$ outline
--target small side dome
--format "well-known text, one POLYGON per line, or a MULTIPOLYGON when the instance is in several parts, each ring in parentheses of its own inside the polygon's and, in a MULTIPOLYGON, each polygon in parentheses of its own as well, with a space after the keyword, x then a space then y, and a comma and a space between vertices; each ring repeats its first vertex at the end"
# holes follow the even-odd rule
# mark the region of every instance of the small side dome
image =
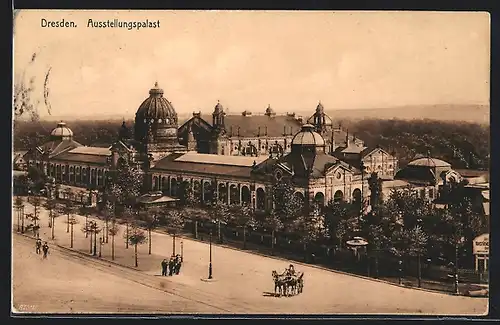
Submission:
POLYGON ((313 125, 309 124, 302 125, 301 131, 296 134, 292 140, 292 146, 310 146, 323 147, 325 146, 325 142, 323 138, 320 134, 316 132, 313 125))
POLYGON ((67 124, 62 121, 57 124, 57 127, 52 130, 51 134, 51 138, 55 140, 60 140, 71 139, 73 136, 73 131, 65 125, 67 124))

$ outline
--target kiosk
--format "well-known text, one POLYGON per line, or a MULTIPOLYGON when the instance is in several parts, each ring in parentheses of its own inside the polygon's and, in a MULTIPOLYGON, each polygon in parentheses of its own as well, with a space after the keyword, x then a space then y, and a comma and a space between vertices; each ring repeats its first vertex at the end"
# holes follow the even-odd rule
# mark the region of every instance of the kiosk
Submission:
POLYGON ((489 251, 489 234, 487 233, 481 235, 477 237, 473 240, 473 251, 475 262, 475 268, 476 272, 483 273, 488 271, 489 251))

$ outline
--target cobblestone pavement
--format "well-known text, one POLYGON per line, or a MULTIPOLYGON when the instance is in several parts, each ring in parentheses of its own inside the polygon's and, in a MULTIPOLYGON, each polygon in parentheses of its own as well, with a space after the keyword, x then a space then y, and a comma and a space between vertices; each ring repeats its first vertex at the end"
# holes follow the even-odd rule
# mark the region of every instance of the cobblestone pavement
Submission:
MULTIPOLYGON (((130 246, 126 249, 123 237, 124 225, 115 238, 115 262, 111 262, 111 235, 102 247, 101 259, 89 256, 90 243, 81 230, 85 217, 77 216, 78 224, 74 226, 74 249, 78 253, 63 249, 58 251, 62 259, 83 265, 81 272, 76 273, 64 267, 54 269, 53 277, 59 273, 57 287, 65 287, 64 292, 71 296, 74 301, 81 301, 79 288, 71 290, 76 279, 87 278, 86 273, 99 272, 115 278, 122 277, 123 284, 114 286, 109 294, 121 297, 125 295, 124 291, 147 286, 154 291, 153 297, 160 291, 168 289, 171 295, 193 301, 193 307, 186 307, 185 312, 190 313, 194 309, 200 313, 259 313, 266 314, 281 313, 304 314, 397 314, 479 315, 487 312, 488 299, 474 298, 435 293, 400 287, 304 265, 296 265, 296 270, 305 272, 304 293, 291 297, 274 297, 270 294, 274 289, 271 273, 274 269, 281 273, 292 262, 266 257, 216 245, 212 246, 214 282, 201 281, 208 276, 209 248, 208 243, 176 238, 176 252, 180 254, 181 246, 184 260, 180 275, 171 277, 161 277, 160 261, 172 254, 172 237, 165 234, 152 232, 152 254, 148 256, 148 243, 139 246, 139 268, 134 268, 134 249, 130 246)), ((55 240, 50 240, 51 230, 48 226, 48 213, 42 210, 40 237, 53 245, 69 248, 70 234, 66 232, 65 215, 56 219, 55 230, 55 240)), ((146 293, 138 293, 138 304, 123 309, 129 312, 148 312, 158 304, 150 303, 155 298, 141 299, 146 293)), ((19 254, 14 241, 14 285, 16 275, 30 276, 25 274, 30 268, 16 267, 17 259, 25 259, 25 254, 19 254)), ((158 312, 178 312, 175 305, 155 307, 158 312)), ((100 292, 107 286, 95 286, 95 296, 82 293, 83 297, 101 297, 100 292)), ((120 307, 110 302, 103 307, 109 312, 117 311, 120 307)), ((43 292, 39 290, 37 295, 33 294, 33 299, 39 299, 43 292)), ((32 212, 32 207, 27 206, 27 212, 32 212)))

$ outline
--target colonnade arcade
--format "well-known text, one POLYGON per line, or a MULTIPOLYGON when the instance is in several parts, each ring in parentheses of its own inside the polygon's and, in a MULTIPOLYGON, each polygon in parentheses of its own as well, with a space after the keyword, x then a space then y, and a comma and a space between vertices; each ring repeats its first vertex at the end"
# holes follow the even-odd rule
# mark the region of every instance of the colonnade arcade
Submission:
POLYGON ((151 180, 151 191, 161 191, 164 195, 168 195, 174 197, 178 197, 182 195, 181 188, 183 182, 190 186, 194 196, 200 202, 207 204, 213 201, 215 195, 219 202, 232 205, 245 203, 250 205, 257 210, 265 210, 268 205, 266 197, 266 189, 264 185, 258 185, 248 182, 238 182, 233 180, 229 181, 221 179, 208 179, 191 177, 167 175, 152 175, 151 180))
POLYGON ((104 186, 106 182, 108 168, 77 164, 73 165, 64 163, 52 162, 29 161, 29 166, 36 166, 36 168, 42 171, 48 176, 54 177, 57 183, 72 185, 80 185, 91 186, 97 188, 104 186))

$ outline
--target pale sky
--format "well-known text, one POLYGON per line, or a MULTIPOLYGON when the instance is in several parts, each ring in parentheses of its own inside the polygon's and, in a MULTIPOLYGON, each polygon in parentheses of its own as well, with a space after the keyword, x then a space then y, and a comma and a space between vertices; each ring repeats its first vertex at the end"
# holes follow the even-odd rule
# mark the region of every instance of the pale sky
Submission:
POLYGON ((16 16, 14 39, 14 78, 26 68, 26 79, 35 75, 37 95, 43 100, 44 71, 52 67, 49 83, 52 114, 82 116, 116 114, 130 119, 157 80, 178 113, 182 114, 200 110, 210 114, 218 100, 234 114, 247 110, 262 114, 269 103, 278 113, 309 109, 313 111, 320 99, 326 109, 378 108, 422 104, 489 104, 490 20, 488 13, 447 12, 390 12, 194 11, 62 11, 23 10, 16 16), (87 28, 88 18, 95 20, 160 20, 160 29, 129 30, 120 28, 87 28), (74 20, 78 28, 40 28, 40 18, 51 20, 74 20), (38 56, 33 64, 29 64, 34 51, 38 56))

